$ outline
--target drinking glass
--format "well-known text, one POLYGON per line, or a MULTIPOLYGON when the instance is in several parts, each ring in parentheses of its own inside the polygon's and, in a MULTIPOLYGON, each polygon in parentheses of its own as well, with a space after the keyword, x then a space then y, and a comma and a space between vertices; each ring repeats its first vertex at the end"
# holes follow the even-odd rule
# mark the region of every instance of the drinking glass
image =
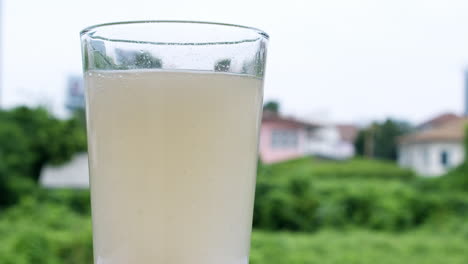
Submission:
POLYGON ((86 91, 86 105, 93 229, 94 259, 97 264, 248 264, 258 150, 258 140, 262 106, 263 89, 268 35, 258 29, 230 24, 184 21, 136 21, 102 24, 86 28, 81 33, 84 76, 86 91))

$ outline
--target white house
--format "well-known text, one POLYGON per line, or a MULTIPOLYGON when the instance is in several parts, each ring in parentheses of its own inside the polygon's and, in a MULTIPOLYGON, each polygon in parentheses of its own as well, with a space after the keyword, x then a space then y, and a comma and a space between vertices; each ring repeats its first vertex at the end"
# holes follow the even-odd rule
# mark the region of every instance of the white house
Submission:
POLYGON ((314 129, 308 138, 305 149, 307 155, 319 156, 328 158, 341 160, 342 159, 347 159, 353 157, 355 153, 354 140, 357 134, 357 128, 352 126, 338 125, 323 125, 314 129))
POLYGON ((463 162, 465 153, 463 146, 465 127, 468 123, 468 119, 459 117, 455 118, 441 118, 446 121, 437 122, 442 120, 440 117, 432 120, 438 120, 435 122, 427 122, 421 126, 417 132, 402 137, 399 142, 399 156, 398 161, 400 166, 410 168, 414 170, 418 173, 425 176, 439 176, 445 173, 451 168, 458 166, 463 162))
POLYGON ((357 134, 358 129, 352 125, 339 125, 322 123, 310 121, 300 121, 292 118, 282 117, 277 113, 265 111, 262 120, 259 149, 261 160, 266 163, 274 163, 305 156, 317 156, 325 158, 340 160, 350 158, 354 156, 354 140, 357 134))
POLYGON ((68 162, 62 165, 58 166, 53 166, 49 165, 43 168, 40 179, 40 184, 45 187, 52 188, 68 187, 71 188, 88 188, 89 184, 88 153, 81 153, 76 155, 68 162))

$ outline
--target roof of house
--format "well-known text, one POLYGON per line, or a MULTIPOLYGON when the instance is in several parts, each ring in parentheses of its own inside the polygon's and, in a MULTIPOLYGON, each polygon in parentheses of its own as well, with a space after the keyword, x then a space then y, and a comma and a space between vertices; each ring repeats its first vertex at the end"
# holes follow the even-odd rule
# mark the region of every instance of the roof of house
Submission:
POLYGON ((461 117, 455 114, 451 113, 444 113, 424 122, 417 127, 420 129, 428 129, 436 127, 443 125, 448 122, 454 121, 460 119, 461 117))
POLYGON ((468 118, 458 118, 450 121, 447 121, 443 124, 432 128, 409 134, 400 138, 399 141, 400 144, 405 144, 426 142, 441 141, 463 141, 465 133, 465 128, 468 124, 468 118))
POLYGON ((263 111, 262 122, 263 123, 272 122, 281 124, 286 125, 291 127, 295 127, 299 128, 304 127, 319 127, 319 125, 294 119, 295 118, 283 117, 278 114, 278 113, 271 111, 265 110, 267 111, 263 111))
POLYGON ((354 141, 356 138, 358 133, 358 129, 356 126, 352 125, 338 124, 340 125, 336 125, 337 128, 340 134, 342 140, 349 142, 354 142, 354 141))

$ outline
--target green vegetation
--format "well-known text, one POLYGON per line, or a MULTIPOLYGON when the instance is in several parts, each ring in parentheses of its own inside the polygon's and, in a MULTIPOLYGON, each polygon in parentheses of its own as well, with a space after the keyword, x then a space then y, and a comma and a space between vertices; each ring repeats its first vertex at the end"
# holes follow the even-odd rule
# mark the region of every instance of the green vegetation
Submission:
MULTIPOLYGON (((435 264, 444 263, 468 263, 468 172, 468 163, 455 169, 443 177, 430 179, 418 177, 408 170, 399 168, 392 162, 360 158, 341 162, 304 158, 272 165, 259 164, 254 217, 251 257, 251 264, 273 264, 280 263, 297 264, 312 263, 335 264, 347 263, 352 264, 380 263, 385 264, 408 263, 435 264)), ((78 115, 68 120, 60 120, 49 115, 45 109, 18 108, 0 113, 0 264, 73 264, 92 263, 92 244, 89 190, 47 190, 36 185, 40 170, 47 163, 62 163, 75 153, 85 150, 84 119, 78 115)))
MULTIPOLYGON (((468 259, 466 248, 468 241, 468 226, 465 222, 447 224, 443 230, 438 230, 431 227, 403 233, 379 232, 363 229, 340 230, 332 229, 326 229, 313 233, 297 233, 254 231, 252 239, 251 264, 301 264, 305 263, 338 264, 344 263, 355 264, 379 263, 386 264, 413 263, 435 264, 448 263, 466 263, 468 259)), ((73 264, 92 263, 92 250, 90 218, 89 214, 81 214, 70 208, 65 204, 60 204, 56 201, 35 201, 31 199, 25 199, 19 204, 9 209, 0 219, 0 264, 73 264)), ((86 192, 74 191, 60 191, 70 196, 76 195, 80 196, 86 192)), ((54 192, 52 196, 61 196, 54 192)))
POLYGON ((222 59, 216 62, 215 67, 214 65, 214 70, 218 72, 229 72, 229 70, 231 66, 231 59, 227 58, 229 59, 222 59))
POLYGON ((38 108, 32 109, 25 107, 19 107, 8 111, 0 110, 0 204, 0 208, 13 204, 18 201, 23 194, 32 192, 39 178, 40 172, 45 164, 59 164, 69 160, 75 152, 86 151, 86 137, 83 122, 78 115, 68 120, 61 120, 54 117, 44 108, 38 108))
POLYGON ((399 137, 412 131, 411 125, 406 122, 389 119, 383 122, 373 122, 370 126, 359 131, 355 144, 356 150, 358 155, 366 156, 371 158, 375 158, 391 160, 396 160, 397 156, 397 145, 399 137))
POLYGON ((364 230, 343 231, 325 230, 313 234, 278 232, 272 233, 254 232, 252 239, 250 264, 301 264, 305 263, 310 264, 399 264, 406 263, 437 264, 465 264, 468 260, 468 254, 466 247, 468 236, 445 234, 438 234, 427 231, 398 234, 375 232, 364 230))
POLYGON ((18 204, 10 208, 0 215, 0 263, 5 264, 73 264, 92 263, 92 242, 90 218, 89 214, 82 215, 72 210, 66 202, 62 204, 55 201, 38 200, 32 197, 26 197, 18 204))
POLYGON ((124 50, 120 51, 118 62, 116 62, 114 58, 108 56, 100 50, 93 47, 92 48, 93 44, 87 44, 91 46, 84 49, 84 70, 97 70, 138 69, 155 69, 162 68, 163 63, 161 59, 152 55, 149 51, 137 50, 124 50))
POLYGON ((264 104, 263 109, 266 111, 270 111, 275 113, 279 113, 280 111, 280 104, 276 101, 269 101, 264 104))
MULTIPOLYGON (((273 165, 260 164, 255 211, 255 231, 252 239, 251 264, 299 263, 384 263, 422 263, 426 264, 447 263, 467 263, 468 253, 465 249, 468 238, 468 195, 461 186, 453 187, 465 174, 452 173, 441 179, 419 179, 408 170, 400 169, 390 163, 359 159, 343 162, 335 162, 305 159, 300 159, 273 165)), ((36 188, 32 192, 22 197, 20 202, 0 214, 0 263, 68 264, 92 262, 89 192, 81 190, 48 190, 36 188)))
POLYGON ((411 171, 399 168, 392 164, 387 162, 360 159, 344 162, 314 161, 307 158, 273 165, 261 167, 257 183, 257 190, 254 216, 254 227, 271 230, 313 231, 325 227, 330 227, 343 229, 357 227, 376 230, 401 231, 417 227, 429 222, 437 222, 441 219, 453 217, 464 217, 468 212, 468 195, 463 192, 462 186, 447 188, 448 183, 442 185, 441 181, 454 182, 467 181, 463 174, 449 175, 436 181, 416 178, 411 171))

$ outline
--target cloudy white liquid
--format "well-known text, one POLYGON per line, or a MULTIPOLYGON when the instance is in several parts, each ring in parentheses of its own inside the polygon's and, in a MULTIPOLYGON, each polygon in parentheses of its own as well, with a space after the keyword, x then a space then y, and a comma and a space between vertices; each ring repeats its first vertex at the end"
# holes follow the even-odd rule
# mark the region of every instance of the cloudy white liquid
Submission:
POLYGON ((94 251, 96 264, 244 264, 248 262, 257 155, 257 142, 262 95, 262 81, 252 77, 219 73, 149 71, 90 71, 85 74, 87 92, 88 124, 93 220, 94 251))

